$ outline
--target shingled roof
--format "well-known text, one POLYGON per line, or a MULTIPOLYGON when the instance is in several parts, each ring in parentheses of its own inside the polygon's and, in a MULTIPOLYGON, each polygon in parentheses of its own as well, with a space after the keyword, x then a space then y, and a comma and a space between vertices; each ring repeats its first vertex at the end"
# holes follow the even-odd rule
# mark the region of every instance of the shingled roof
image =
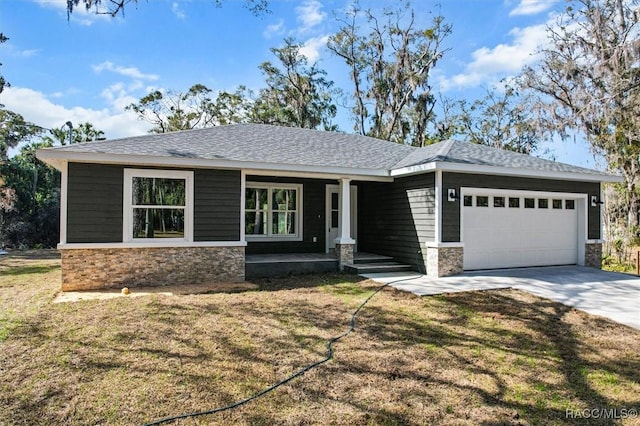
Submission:
POLYGON ((140 155, 160 157, 181 157, 242 162, 260 162, 265 163, 389 170, 416 148, 358 135, 288 127, 254 124, 237 124, 200 129, 160 134, 152 134, 121 139, 76 144, 53 149, 60 151, 123 155, 140 155))
POLYGON ((576 166, 505 150, 467 142, 452 140, 446 141, 415 150, 402 160, 394 165, 393 169, 408 167, 437 162, 463 164, 533 170, 545 172, 574 173, 609 176, 608 174, 595 170, 576 166))
POLYGON ((610 180, 612 176, 598 171, 471 143, 451 140, 420 148, 408 146, 359 135, 256 124, 236 124, 202 129, 160 134, 153 134, 112 140, 98 141, 40 150, 37 156, 45 161, 67 158, 73 160, 92 158, 96 163, 101 158, 109 157, 110 162, 127 163, 128 159, 144 157, 167 160, 184 159, 179 164, 187 164, 189 159, 198 160, 200 165, 209 161, 213 164, 227 163, 259 163, 267 167, 270 163, 280 170, 293 165, 298 170, 307 166, 316 170, 323 167, 330 168, 376 170, 390 174, 394 171, 410 168, 416 169, 429 164, 470 165, 522 170, 537 172, 572 173, 610 180))

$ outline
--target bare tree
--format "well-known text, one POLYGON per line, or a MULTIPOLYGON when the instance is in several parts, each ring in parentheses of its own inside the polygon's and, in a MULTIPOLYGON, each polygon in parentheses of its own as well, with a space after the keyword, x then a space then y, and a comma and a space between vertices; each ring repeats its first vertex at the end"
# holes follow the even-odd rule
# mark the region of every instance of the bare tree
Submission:
POLYGON ((442 41, 451 33, 451 26, 445 23, 442 16, 435 16, 427 29, 418 27, 413 10, 408 3, 397 9, 385 9, 381 20, 370 10, 361 10, 356 2, 345 19, 341 20, 342 26, 338 33, 330 37, 328 47, 335 55, 343 59, 348 68, 353 87, 352 95, 355 102, 352 112, 355 120, 354 130, 358 133, 401 143, 410 143, 421 146, 425 143, 426 122, 431 119, 436 99, 429 84, 430 73, 447 49, 442 48, 442 41), (368 27, 368 34, 363 34, 358 24, 363 17, 368 27))

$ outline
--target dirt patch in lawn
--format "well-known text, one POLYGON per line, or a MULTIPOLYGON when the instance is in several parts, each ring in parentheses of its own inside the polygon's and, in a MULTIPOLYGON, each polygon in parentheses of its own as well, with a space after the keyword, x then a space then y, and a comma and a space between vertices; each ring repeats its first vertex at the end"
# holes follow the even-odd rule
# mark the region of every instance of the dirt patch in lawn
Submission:
MULTIPOLYGON (((178 294, 52 304, 59 287, 59 270, 40 259, 22 265, 25 273, 0 274, 0 424, 133 425, 174 414, 205 410, 238 401, 324 357, 327 339, 346 331, 353 310, 378 287, 376 283, 342 275, 309 276, 257 282, 251 290, 232 293, 178 294)), ((356 318, 356 331, 335 345, 335 359, 253 402, 232 411, 179 422, 184 425, 211 424, 269 425, 273 424, 544 425, 585 424, 584 409, 637 409, 640 405, 640 331, 514 290, 471 292, 423 298, 389 288, 375 296, 356 318)), ((637 424, 637 419, 595 419, 591 416, 589 424, 637 424)))
POLYGON ((59 292, 52 303, 62 303, 75 302, 85 300, 104 300, 122 297, 134 298, 155 295, 171 296, 195 294, 230 293, 243 291, 256 290, 259 286, 253 283, 244 282, 242 283, 216 283, 181 285, 172 285, 157 287, 141 287, 117 289, 83 291, 59 292))

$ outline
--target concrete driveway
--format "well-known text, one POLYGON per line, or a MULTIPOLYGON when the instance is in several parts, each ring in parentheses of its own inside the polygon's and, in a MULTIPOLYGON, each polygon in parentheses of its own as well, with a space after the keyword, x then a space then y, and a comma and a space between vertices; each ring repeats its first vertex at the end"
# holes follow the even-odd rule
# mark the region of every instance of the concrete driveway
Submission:
POLYGON ((524 291, 571 306, 589 313, 606 317, 640 330, 640 278, 635 276, 598 270, 593 268, 574 266, 562 266, 467 272, 453 277, 433 278, 404 273, 387 273, 367 274, 366 277, 382 283, 387 283, 402 280, 391 284, 393 287, 420 295, 431 295, 452 292, 513 288, 524 291))

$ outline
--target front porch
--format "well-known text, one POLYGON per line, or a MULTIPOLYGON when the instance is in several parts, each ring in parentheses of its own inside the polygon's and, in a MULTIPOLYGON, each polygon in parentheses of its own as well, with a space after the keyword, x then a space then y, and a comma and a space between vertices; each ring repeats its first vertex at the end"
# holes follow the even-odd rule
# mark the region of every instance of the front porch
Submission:
MULTIPOLYGON (((245 261, 245 275, 246 279, 273 277, 280 277, 290 275, 335 272, 339 270, 339 261, 334 253, 272 253, 268 254, 247 254, 245 261)), ((412 271, 412 266, 395 262, 392 257, 364 252, 355 252, 353 264, 345 265, 345 271, 356 274, 383 272, 395 272, 412 271)))

